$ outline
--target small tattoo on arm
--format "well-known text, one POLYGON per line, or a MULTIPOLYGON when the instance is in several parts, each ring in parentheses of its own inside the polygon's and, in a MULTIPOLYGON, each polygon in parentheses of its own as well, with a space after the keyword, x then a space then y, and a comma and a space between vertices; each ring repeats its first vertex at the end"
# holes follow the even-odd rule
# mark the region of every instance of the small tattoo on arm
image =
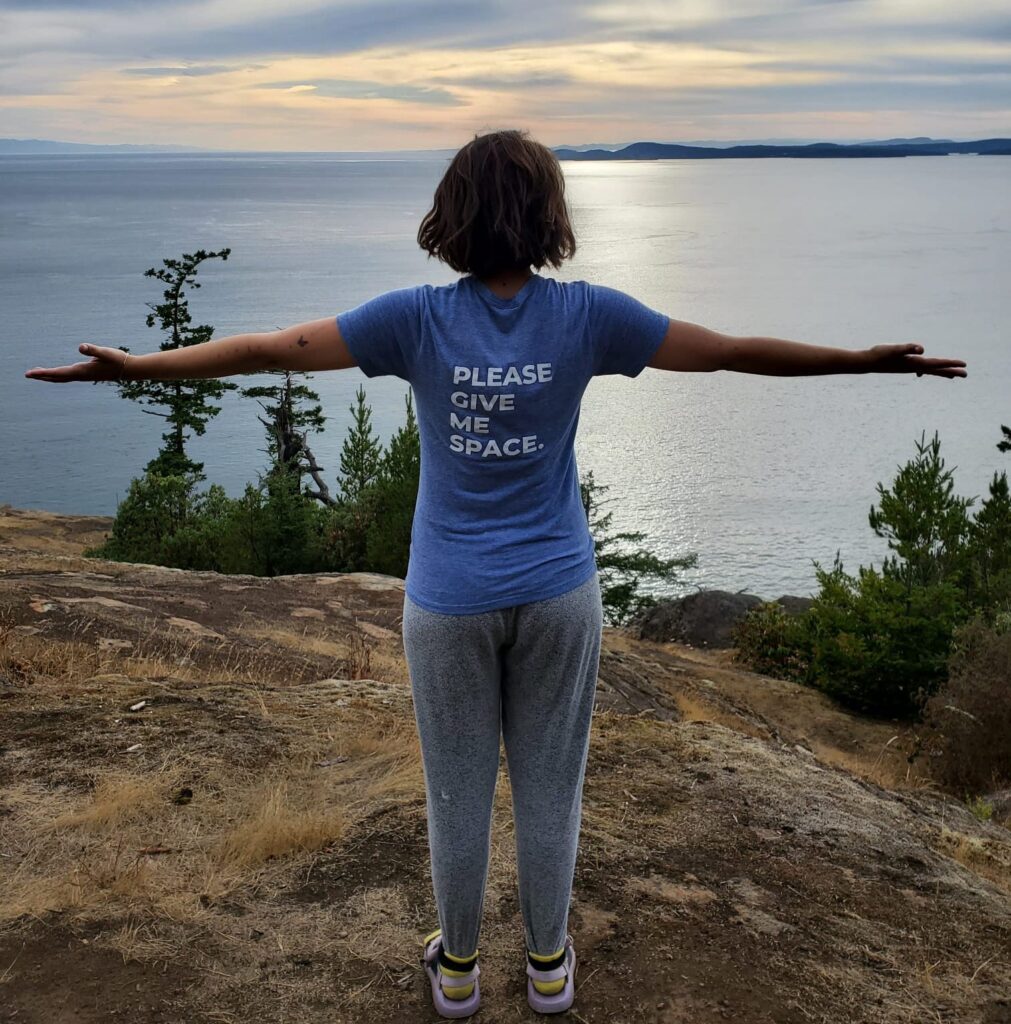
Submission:
POLYGON ((304 347, 310 343, 301 334, 296 343, 299 347, 304 347))

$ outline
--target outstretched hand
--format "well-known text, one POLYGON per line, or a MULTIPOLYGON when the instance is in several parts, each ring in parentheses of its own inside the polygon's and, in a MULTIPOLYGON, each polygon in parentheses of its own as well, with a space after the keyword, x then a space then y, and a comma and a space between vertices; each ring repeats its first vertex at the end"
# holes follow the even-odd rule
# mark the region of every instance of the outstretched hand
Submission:
POLYGON ((121 349, 87 344, 80 344, 79 349, 82 354, 92 357, 88 361, 49 368, 35 367, 25 373, 26 378, 62 383, 74 381, 90 381, 94 382, 120 379, 123 365, 128 354, 121 349))
POLYGON ((867 372, 883 372, 904 373, 915 372, 918 377, 925 374, 951 378, 967 376, 965 361, 943 357, 926 357, 922 355, 923 347, 915 342, 906 344, 886 344, 874 346, 866 350, 868 358, 867 372))

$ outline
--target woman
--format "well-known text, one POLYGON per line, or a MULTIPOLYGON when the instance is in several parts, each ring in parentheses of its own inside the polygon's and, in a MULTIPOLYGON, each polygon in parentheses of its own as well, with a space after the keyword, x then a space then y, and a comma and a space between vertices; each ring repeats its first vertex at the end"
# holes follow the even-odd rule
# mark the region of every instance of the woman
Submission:
POLYGON ((571 257, 576 250, 559 163, 551 151, 517 130, 478 135, 454 156, 418 232, 419 245, 463 276, 449 286, 424 285, 387 292, 344 313, 273 332, 234 336, 172 351, 126 356, 120 349, 81 344, 87 362, 27 372, 26 377, 49 381, 223 377, 273 368, 310 371, 359 367, 369 377, 392 374, 410 382, 415 392, 422 445, 422 468, 404 599, 403 636, 423 757, 433 884, 441 927, 425 939, 425 963, 437 1012, 447 1017, 467 1017, 479 1007, 478 942, 488 865, 490 823, 502 738, 505 746, 514 805, 520 900, 527 950, 529 1005, 541 1013, 563 1012, 573 1001, 576 957, 567 927, 602 625, 602 605, 593 544, 581 502, 573 445, 582 395, 592 376, 618 373, 635 378, 644 367, 683 372, 732 371, 780 376, 889 372, 964 378, 964 361, 925 357, 919 344, 878 345, 864 350, 830 348, 771 338, 731 336, 669 317, 614 289, 579 281, 563 283, 535 272, 571 257))

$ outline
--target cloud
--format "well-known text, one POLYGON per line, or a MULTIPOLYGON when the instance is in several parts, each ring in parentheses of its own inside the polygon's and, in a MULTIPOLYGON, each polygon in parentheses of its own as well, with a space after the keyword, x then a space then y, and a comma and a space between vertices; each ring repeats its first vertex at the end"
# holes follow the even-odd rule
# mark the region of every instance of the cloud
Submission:
POLYGON ((432 80, 452 85, 466 86, 476 89, 494 91, 504 91, 542 89, 551 89, 570 85, 575 81, 572 76, 564 73, 544 74, 531 74, 513 73, 511 74, 466 74, 454 77, 443 75, 435 75, 432 80))
POLYGON ((407 84, 391 85, 380 82, 333 79, 318 79, 311 82, 290 81, 265 83, 262 87, 292 91, 310 92, 315 96, 323 96, 336 98, 373 99, 391 99, 414 103, 423 103, 439 105, 462 105, 463 101, 445 89, 429 87, 420 87, 407 84))
POLYGON ((200 77, 210 75, 215 75, 237 70, 266 68, 265 64, 242 65, 238 66, 217 64, 218 65, 194 65, 135 67, 121 68, 122 74, 144 77, 200 77))
POLYGON ((0 131, 85 141, 143 142, 158 138, 207 146, 354 150, 403 147, 404 124, 410 126, 410 146, 452 147, 479 130, 509 125, 527 127, 546 142, 760 136, 765 124, 769 135, 839 133, 859 124, 858 135, 936 133, 966 138, 970 125, 986 124, 988 135, 1011 131, 1011 17, 1006 0, 977 0, 957 6, 946 0, 558 0, 166 0, 156 5, 129 0, 0 0, 0 131))

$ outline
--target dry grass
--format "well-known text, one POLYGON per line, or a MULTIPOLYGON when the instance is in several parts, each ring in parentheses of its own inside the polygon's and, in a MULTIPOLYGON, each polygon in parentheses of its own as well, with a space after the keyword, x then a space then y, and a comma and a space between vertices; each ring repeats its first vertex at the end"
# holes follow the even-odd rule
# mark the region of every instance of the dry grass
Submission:
POLYGON ((312 791, 293 792, 290 782, 284 779, 267 785, 253 794, 241 818, 229 831, 218 837, 211 850, 212 859, 228 872, 256 867, 270 860, 292 854, 315 850, 339 839, 344 829, 345 819, 343 812, 336 808, 320 808, 315 801, 322 795, 312 791))
POLYGON ((142 777, 128 771, 111 769, 102 774, 96 773, 93 795, 87 804, 59 815, 42 827, 47 830, 79 828, 95 831, 157 815, 159 802, 164 799, 164 791, 172 787, 178 777, 178 771, 166 771, 142 777))
POLYGON ((98 677, 113 674, 135 678, 199 683, 211 678, 218 682, 255 686, 269 680, 297 685, 319 678, 319 659, 303 657, 308 652, 336 660, 352 671, 341 671, 344 678, 369 678, 371 648, 358 634, 346 630, 340 639, 305 634, 294 636, 281 630, 266 629, 245 631, 241 642, 166 630, 160 618, 143 619, 132 624, 143 633, 125 649, 104 649, 82 634, 92 629, 93 623, 86 614, 70 620, 70 637, 56 639, 42 635, 28 635, 15 631, 11 609, 0 606, 0 674, 5 674, 17 686, 41 681, 64 691, 84 685, 98 677), (249 638, 263 641, 258 644, 248 642, 249 638))
POLYGON ((962 865, 1011 894, 1011 842, 999 842, 994 839, 967 835, 943 826, 939 839, 942 850, 962 865))
MULTIPOLYGON (((19 813, 0 820, 0 865, 13 865, 0 882, 0 922, 51 911, 72 912, 86 919, 141 911, 150 917, 197 923, 207 918, 207 906, 322 848, 338 844, 349 825, 389 802, 424 800, 423 775, 414 723, 359 698, 340 708, 326 707, 321 715, 318 699, 272 712, 271 723, 289 739, 289 756, 259 772, 229 764, 227 757, 211 762, 179 748, 165 752, 163 763, 149 770, 102 766, 92 769, 93 789, 85 795, 50 789, 37 782, 23 781, 8 793, 19 813), (175 800, 184 782, 196 779, 191 803, 175 800)), ((239 708, 250 699, 239 691, 229 697, 239 708)))

